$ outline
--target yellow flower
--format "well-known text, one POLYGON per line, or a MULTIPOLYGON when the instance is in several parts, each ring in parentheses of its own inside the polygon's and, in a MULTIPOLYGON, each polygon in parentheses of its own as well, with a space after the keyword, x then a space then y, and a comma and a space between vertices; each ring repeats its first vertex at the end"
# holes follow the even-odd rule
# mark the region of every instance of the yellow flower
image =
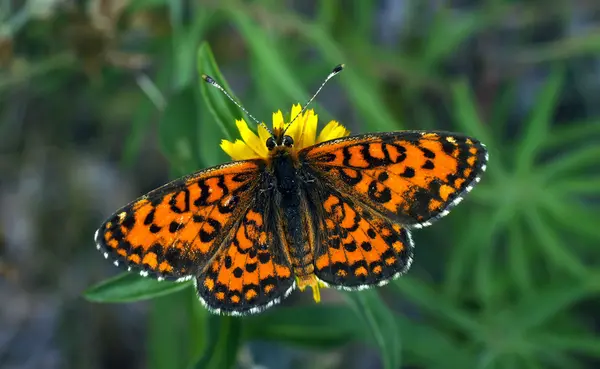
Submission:
MULTIPOLYGON (((330 121, 321 131, 317 137, 317 129, 318 117, 312 109, 308 109, 302 114, 287 128, 285 134, 290 136, 294 141, 294 148, 297 150, 322 142, 346 136, 350 133, 348 130, 336 121, 330 121)), ((226 140, 222 140, 221 147, 233 160, 241 160, 257 158, 267 158, 269 153, 266 144, 266 140, 271 136, 266 128, 261 125, 258 126, 258 135, 251 130, 245 120, 236 120, 236 125, 240 133, 241 139, 237 139, 233 142, 226 140)), ((273 116, 273 130, 275 134, 282 131, 286 125, 282 112, 278 110, 273 116)), ((300 113, 302 109, 300 104, 292 106, 289 122, 300 113)))

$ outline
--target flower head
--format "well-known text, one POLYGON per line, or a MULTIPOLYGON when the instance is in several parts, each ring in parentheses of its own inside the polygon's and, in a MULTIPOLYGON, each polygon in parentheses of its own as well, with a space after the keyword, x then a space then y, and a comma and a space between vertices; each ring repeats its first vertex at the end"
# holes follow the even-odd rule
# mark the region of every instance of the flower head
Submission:
MULTIPOLYGON (((292 106, 289 122, 285 122, 283 115, 280 111, 273 113, 273 131, 276 136, 281 134, 285 129, 285 134, 290 136, 294 141, 294 146, 296 150, 329 140, 346 136, 350 133, 348 130, 336 121, 330 121, 321 131, 317 136, 317 129, 318 117, 312 109, 308 109, 296 118, 290 126, 286 126, 301 112, 302 108, 299 104, 292 106)), ((267 158, 269 154, 266 144, 267 139, 272 136, 263 125, 258 125, 258 134, 254 133, 249 127, 244 119, 236 120, 236 125, 241 135, 241 139, 237 139, 233 142, 226 140, 222 140, 221 147, 233 160, 241 160, 257 158, 267 158)))

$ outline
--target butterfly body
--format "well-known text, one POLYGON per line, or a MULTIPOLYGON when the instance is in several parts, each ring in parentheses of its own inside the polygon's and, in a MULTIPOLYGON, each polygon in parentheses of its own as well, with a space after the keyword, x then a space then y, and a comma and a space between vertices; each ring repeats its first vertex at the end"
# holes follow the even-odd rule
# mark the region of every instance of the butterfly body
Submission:
POLYGON ((99 249, 116 264, 138 269, 142 275, 163 279, 194 280, 201 301, 213 312, 234 315, 257 313, 282 300, 295 288, 311 287, 316 301, 320 285, 353 291, 384 284, 407 271, 411 265, 414 247, 409 230, 423 227, 446 215, 479 180, 487 162, 487 151, 480 142, 470 137, 446 132, 401 131, 345 137, 297 148, 291 138, 276 134, 264 143, 268 149, 267 157, 233 162, 194 173, 155 190, 119 210, 105 222, 96 233, 96 243, 99 249))

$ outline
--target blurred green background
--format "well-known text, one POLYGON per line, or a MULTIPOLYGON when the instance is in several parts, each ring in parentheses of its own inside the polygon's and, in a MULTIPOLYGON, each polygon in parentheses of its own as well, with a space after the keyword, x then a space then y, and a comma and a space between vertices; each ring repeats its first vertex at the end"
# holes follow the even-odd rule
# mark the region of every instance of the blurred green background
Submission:
POLYGON ((600 5, 597 1, 421 0, 340 1, 208 0, 1 0, 0 15, 0 368, 232 368, 255 369, 414 368, 600 368, 600 5), (314 106, 322 123, 336 118, 355 133, 404 129, 435 129, 462 132, 482 140, 490 149, 490 163, 482 181, 451 214, 433 226, 413 233, 417 249, 411 272, 384 288, 352 293, 323 290, 322 304, 315 304, 310 293, 293 293, 283 304, 255 317, 226 318, 209 315, 197 302, 189 285, 160 284, 121 273, 96 251, 92 235, 101 222, 116 209, 174 177, 228 160, 218 147, 221 138, 237 137, 232 120, 242 116, 217 90, 200 83, 199 73, 208 73, 229 88, 255 116, 269 123, 274 110, 290 111, 292 103, 305 102, 334 65, 346 62, 347 69, 326 86, 314 106))

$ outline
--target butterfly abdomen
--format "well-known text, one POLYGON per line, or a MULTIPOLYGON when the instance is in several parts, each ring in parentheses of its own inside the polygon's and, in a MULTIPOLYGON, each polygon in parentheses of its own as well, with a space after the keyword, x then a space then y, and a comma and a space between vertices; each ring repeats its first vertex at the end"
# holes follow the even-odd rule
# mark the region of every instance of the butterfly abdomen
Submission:
POLYGON ((288 248, 288 254, 293 268, 296 275, 300 277, 312 274, 314 271, 313 261, 314 263, 314 255, 308 241, 307 232, 303 225, 300 207, 286 207, 282 208, 282 213, 284 220, 284 230, 288 248))
POLYGON ((272 170, 277 183, 276 186, 280 199, 279 204, 283 227, 282 231, 288 247, 287 253, 293 268, 296 275, 300 277, 312 274, 314 271, 314 256, 307 237, 307 230, 303 221, 303 214, 301 210, 303 203, 300 190, 297 171, 294 160, 290 155, 281 155, 273 158, 272 163, 272 170))

